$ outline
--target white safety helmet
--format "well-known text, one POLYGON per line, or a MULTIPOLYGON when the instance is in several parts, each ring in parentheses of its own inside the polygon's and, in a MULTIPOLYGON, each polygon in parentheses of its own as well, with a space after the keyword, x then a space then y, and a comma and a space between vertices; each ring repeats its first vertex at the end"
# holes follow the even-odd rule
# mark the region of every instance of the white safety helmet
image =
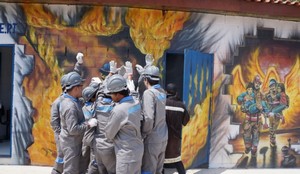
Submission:
POLYGON ((128 89, 126 79, 122 76, 118 74, 114 74, 116 75, 113 75, 107 79, 106 88, 104 89, 104 93, 108 94, 118 92, 125 90, 127 90, 128 89))
POLYGON ((66 87, 67 90, 79 85, 83 82, 86 81, 76 72, 73 71, 67 74, 66 87))
POLYGON ((143 76, 149 78, 149 79, 154 81, 158 81, 160 80, 159 75, 160 75, 159 70, 159 68, 153 65, 149 66, 148 66, 143 73, 143 76))
POLYGON ((90 100, 96 93, 98 89, 99 88, 95 88, 91 86, 88 86, 82 90, 82 96, 84 100, 84 102, 86 102, 90 100))

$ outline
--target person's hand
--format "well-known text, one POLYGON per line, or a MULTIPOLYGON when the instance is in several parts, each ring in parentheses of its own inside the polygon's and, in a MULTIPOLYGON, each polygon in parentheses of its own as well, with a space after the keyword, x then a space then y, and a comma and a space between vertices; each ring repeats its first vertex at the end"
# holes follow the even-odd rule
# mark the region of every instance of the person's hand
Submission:
POLYGON ((83 63, 83 57, 84 57, 83 53, 79 52, 78 51, 76 58, 78 63, 81 64, 83 63))
POLYGON ((96 118, 92 118, 88 120, 88 124, 90 128, 97 126, 97 119, 96 118))
POLYGON ((129 75, 133 73, 132 64, 130 61, 126 61, 125 64, 125 66, 124 66, 127 74, 129 75))
POLYGON ((134 67, 136 67, 136 69, 140 75, 142 75, 145 69, 140 65, 138 64, 134 67))
POLYGON ((116 62, 112 60, 112 61, 109 62, 110 66, 110 72, 115 74, 115 72, 116 74, 118 70, 117 67, 117 62, 116 62))
POLYGON ((147 54, 145 57, 146 67, 151 66, 153 64, 154 60, 154 59, 152 54, 147 54))
POLYGON ((98 77, 92 77, 91 79, 91 83, 93 83, 102 84, 102 80, 98 77))

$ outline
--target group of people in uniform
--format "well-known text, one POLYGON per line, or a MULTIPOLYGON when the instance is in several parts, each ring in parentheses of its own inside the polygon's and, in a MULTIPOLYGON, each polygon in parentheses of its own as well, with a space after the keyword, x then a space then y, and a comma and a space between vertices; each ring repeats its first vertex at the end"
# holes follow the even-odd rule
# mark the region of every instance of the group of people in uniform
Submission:
POLYGON ((156 174, 163 173, 164 166, 172 165, 177 168, 179 174, 186 173, 181 160, 181 134, 182 126, 187 124, 189 120, 189 115, 183 103, 177 96, 176 85, 172 84, 168 84, 166 91, 160 86, 160 75, 159 68, 153 65, 153 55, 147 54, 145 58, 146 64, 143 68, 141 65, 135 65, 136 69, 140 75, 136 88, 133 79, 133 72, 132 63, 128 61, 118 69, 116 61, 111 61, 103 65, 99 70, 101 74, 99 77, 93 77, 88 85, 83 89, 84 78, 81 78, 84 54, 78 53, 76 57, 77 61, 75 65, 74 70, 62 76, 61 81, 62 92, 55 101, 51 104, 51 126, 54 132, 57 149, 57 157, 51 174, 57 174, 61 173, 68 174, 123 174, 156 174))
POLYGON ((245 119, 242 126, 243 128, 243 136, 245 148, 245 154, 248 154, 250 151, 252 157, 256 157, 260 136, 261 128, 269 129, 270 145, 272 148, 277 146, 276 141, 276 131, 280 123, 285 124, 285 118, 284 120, 283 110, 289 107, 289 97, 285 92, 285 88, 283 83, 279 83, 274 79, 270 79, 268 86, 270 90, 265 94, 261 93, 261 88, 262 82, 260 76, 256 75, 253 81, 248 83, 246 87, 246 91, 242 93, 237 97, 237 101, 241 106, 241 110, 245 115, 245 119))

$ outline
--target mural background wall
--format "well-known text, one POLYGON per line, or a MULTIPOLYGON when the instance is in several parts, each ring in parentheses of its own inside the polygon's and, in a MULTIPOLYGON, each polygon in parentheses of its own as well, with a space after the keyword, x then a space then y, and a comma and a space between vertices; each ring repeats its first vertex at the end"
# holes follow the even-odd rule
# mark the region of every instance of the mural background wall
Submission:
MULTIPOLYGON (((106 61, 115 60, 121 65, 128 60, 135 64, 144 64, 144 55, 151 52, 154 56, 157 64, 163 69, 160 62, 166 52, 182 52, 187 48, 202 52, 214 54, 214 72, 212 94, 208 93, 205 99, 194 108, 195 114, 183 131, 182 158, 187 169, 203 165, 195 160, 200 158, 205 145, 210 145, 209 162, 209 167, 214 168, 224 167, 228 168, 253 166, 258 167, 280 167, 281 154, 280 149, 285 144, 288 137, 292 137, 293 147, 297 147, 297 137, 291 128, 298 128, 299 124, 300 82, 300 23, 296 22, 247 17, 157 10, 116 7, 70 5, 20 4, 14 3, 0 3, 0 22, 1 26, 0 39, 0 44, 15 44, 15 54, 13 94, 12 131, 12 158, 0 158, 0 163, 43 165, 52 165, 56 155, 53 133, 49 124, 50 114, 50 105, 61 92, 59 80, 62 75, 72 69, 75 62, 76 53, 80 51, 84 53, 84 77, 89 81, 91 77, 99 75, 98 70, 106 61), (241 138, 242 133, 240 125, 243 118, 235 99, 245 88, 246 83, 250 82, 258 73, 263 79, 262 89, 267 90, 267 85, 270 79, 274 78, 285 84, 287 94, 291 97, 291 104, 284 112, 286 119, 285 125, 280 125, 280 129, 285 133, 285 137, 278 141, 278 151, 274 151, 279 161, 269 161, 272 157, 271 149, 260 155, 254 163, 243 155, 244 149, 241 138), (210 142, 206 142, 207 130, 211 123, 211 133, 210 142), (212 97, 212 113, 208 110, 210 94, 212 97), (207 119, 206 115, 211 115, 211 121, 207 119), (267 27, 267 31, 260 34, 267 27)), ((261 141, 260 148, 268 147, 267 141, 261 141)), ((294 154, 298 159, 299 153, 294 150, 294 154)), ((138 72, 133 72, 136 77, 138 72)))

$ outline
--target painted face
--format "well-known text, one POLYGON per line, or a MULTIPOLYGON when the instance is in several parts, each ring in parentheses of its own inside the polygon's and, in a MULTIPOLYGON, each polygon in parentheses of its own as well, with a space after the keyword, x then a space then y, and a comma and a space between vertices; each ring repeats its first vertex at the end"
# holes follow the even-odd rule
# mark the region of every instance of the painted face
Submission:
POLYGON ((277 87, 277 91, 278 93, 282 92, 282 90, 280 86, 277 87))
POLYGON ((256 90, 260 89, 260 85, 262 85, 258 82, 254 82, 254 87, 256 90))
POLYGON ((274 84, 269 87, 270 91, 270 92, 275 93, 276 93, 276 84, 274 84))
POLYGON ((247 91, 248 94, 252 94, 253 92, 253 88, 248 88, 247 91))

